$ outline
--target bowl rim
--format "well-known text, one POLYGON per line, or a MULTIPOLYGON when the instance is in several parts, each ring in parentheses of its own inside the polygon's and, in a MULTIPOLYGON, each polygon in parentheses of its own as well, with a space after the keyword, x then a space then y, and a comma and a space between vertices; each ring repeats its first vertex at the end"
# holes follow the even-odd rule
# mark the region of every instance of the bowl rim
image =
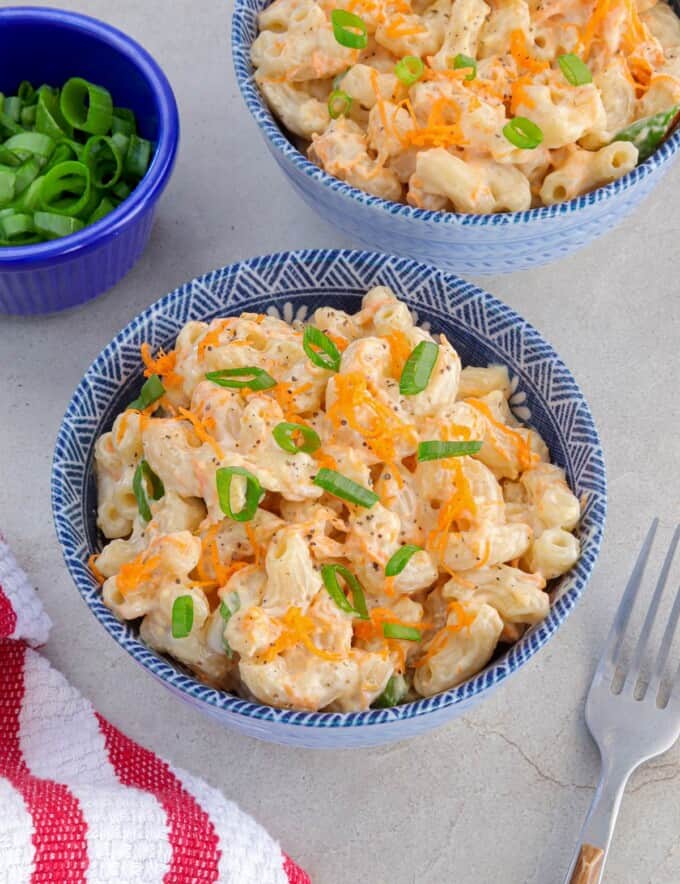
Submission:
MULTIPOLYGON (((224 713, 277 724, 300 726, 307 728, 344 728, 386 725, 425 715, 482 695, 522 667, 548 641, 566 619, 585 589, 600 550, 606 516, 606 473, 600 440, 588 403, 568 368, 541 334, 511 308, 486 291, 447 272, 414 260, 363 250, 339 249, 309 249, 255 257, 234 263, 195 278, 160 298, 130 321, 99 354, 85 372, 68 405, 57 436, 52 464, 51 491, 53 518, 67 568, 86 604, 105 629, 134 659, 169 688, 183 694, 190 702, 211 707, 214 714, 224 713), (349 261, 374 268, 387 266, 411 291, 417 276, 436 274, 438 285, 481 299, 488 308, 520 328, 527 345, 536 344, 567 379, 571 396, 583 407, 579 417, 579 438, 588 439, 595 463, 592 471, 593 497, 592 530, 575 567, 563 578, 568 581, 560 598, 553 601, 547 617, 531 629, 499 658, 462 684, 438 694, 395 707, 343 713, 286 710, 251 701, 211 687, 184 672, 141 642, 140 638, 129 639, 125 626, 102 604, 100 590, 93 599, 94 579, 84 563, 90 549, 74 544, 70 525, 79 518, 85 519, 82 494, 76 506, 72 501, 71 483, 74 467, 82 474, 91 458, 95 439, 89 440, 87 452, 74 465, 74 447, 70 439, 77 431, 70 423, 71 416, 78 418, 80 405, 92 402, 93 390, 90 382, 103 374, 118 384, 127 379, 110 360, 137 339, 148 323, 178 308, 189 293, 209 286, 216 275, 225 280, 222 292, 241 274, 285 265, 291 260, 312 268, 323 262, 349 261)), ((422 303, 421 311, 427 314, 427 303, 422 303)), ((321 283, 313 288, 324 291, 321 283)), ((554 421, 554 408, 548 409, 554 421)))
POLYGON ((19 23, 51 23, 70 28, 88 36, 99 38, 130 60, 140 71, 151 87, 156 99, 159 119, 159 136, 151 163, 145 175, 129 196, 107 216, 74 234, 48 242, 22 246, 0 247, 0 270, 33 270, 36 264, 70 259, 77 252, 87 251, 119 236, 127 225, 146 212, 148 205, 159 198, 166 185, 174 164, 178 148, 180 133, 179 114, 173 90, 164 72, 148 51, 135 40, 115 27, 88 15, 49 7, 15 6, 0 9, 0 24, 19 23))
POLYGON ((290 142, 273 116, 254 80, 253 67, 250 58, 250 43, 240 36, 247 33, 255 12, 248 0, 235 0, 231 35, 233 65, 239 89, 249 111, 269 144, 285 157, 299 172, 321 185, 366 207, 386 211, 393 217, 455 227, 494 227, 537 222, 575 213, 587 207, 606 202, 633 187, 669 161, 680 148, 680 128, 664 142, 649 158, 615 181, 567 201, 521 211, 480 214, 426 210, 374 196, 331 175, 308 159, 290 142))

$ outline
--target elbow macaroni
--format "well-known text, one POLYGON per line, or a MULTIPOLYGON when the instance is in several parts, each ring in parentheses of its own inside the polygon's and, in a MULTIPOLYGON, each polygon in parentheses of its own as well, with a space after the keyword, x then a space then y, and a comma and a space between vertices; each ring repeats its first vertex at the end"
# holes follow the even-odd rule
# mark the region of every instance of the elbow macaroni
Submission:
POLYGON ((507 404, 513 387, 504 366, 464 367, 450 342, 415 325, 410 310, 384 285, 368 291, 357 314, 321 307, 312 319, 339 351, 338 371, 324 369, 304 351, 302 323, 249 314, 185 326, 173 351, 155 359, 143 348, 148 373, 158 370, 166 393, 145 412, 127 409, 97 442, 95 454, 99 498, 98 525, 107 542, 96 560, 105 604, 122 620, 141 619, 140 637, 158 651, 172 656, 209 683, 276 706, 344 711, 368 708, 383 692, 391 676, 406 678, 412 696, 429 695, 462 682, 487 664, 500 641, 508 642, 546 615, 549 603, 545 582, 566 572, 578 558, 579 546, 574 534, 581 508, 537 433, 519 424, 507 404), (436 359, 424 390, 401 395, 399 381, 407 359, 421 341, 437 345, 436 359), (315 483, 320 467, 332 470, 378 496, 364 507, 315 483), (267 372, 272 382, 267 388, 223 387, 205 375, 233 367, 267 372), (480 441, 482 448, 474 455, 418 460, 419 442, 480 441), (304 424, 319 437, 317 449, 290 451, 277 440, 274 429, 282 423, 304 424), (218 489, 218 470, 235 469, 228 503, 218 489), (395 574, 387 567, 408 543, 416 547, 395 574), (159 494, 144 482, 149 470, 162 485, 159 494), (246 480, 260 485, 252 508, 246 480), (176 611, 191 609, 189 623, 176 611))
POLYGON ((614 139, 632 123, 680 104, 680 19, 666 2, 613 3, 608 0, 547 0, 543 3, 514 0, 492 3, 481 0, 347 0, 276 0, 259 15, 260 32, 251 49, 256 81, 273 112, 289 132, 306 141, 309 158, 330 174, 375 196, 429 210, 479 213, 516 212, 565 200, 604 185, 629 172, 639 160, 634 145, 614 139), (365 48, 347 48, 335 38, 330 15, 338 7, 359 16, 366 27, 365 48), (540 140, 532 148, 507 132, 509 122, 524 117, 540 128, 540 140), (566 55, 574 55, 586 63, 592 80, 569 80, 559 61, 566 55), (399 76, 398 62, 407 57, 424 67, 412 78, 399 76), (347 107, 327 104, 334 90, 345 94, 347 107))

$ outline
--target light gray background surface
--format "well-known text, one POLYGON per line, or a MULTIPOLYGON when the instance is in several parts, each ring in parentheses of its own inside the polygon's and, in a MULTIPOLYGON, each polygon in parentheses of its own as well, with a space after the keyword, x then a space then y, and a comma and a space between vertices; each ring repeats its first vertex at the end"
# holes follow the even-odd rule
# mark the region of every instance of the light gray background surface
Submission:
MULTIPOLYGON (((61 6, 99 16, 128 32, 150 50, 169 76, 178 97, 183 129, 181 152, 145 256, 116 289, 77 312, 33 320, 0 319, 0 526, 32 579, 55 625, 45 654, 110 720, 136 739, 208 781, 257 817, 310 873, 315 884, 445 884, 557 884, 561 882, 598 774, 598 757, 583 724, 583 702, 597 656, 642 534, 654 513, 664 519, 664 539, 679 513, 680 323, 676 253, 680 229, 680 166, 671 171, 657 192, 622 226, 572 257, 540 269, 479 281, 536 325, 554 345, 585 390, 601 432, 609 471, 610 512, 603 552, 583 601, 563 629, 533 662, 467 716, 431 734, 386 748, 325 753, 267 745, 229 732, 185 706, 134 664, 91 616, 67 574, 53 531, 49 498, 50 463, 56 431, 69 398, 87 366, 121 327, 151 302, 193 276, 244 257, 297 247, 357 245, 322 223, 291 191, 265 148, 236 88, 229 50, 230 4, 219 0, 60 0, 61 6)), ((605 879, 613 884, 677 884, 680 880, 680 751, 678 747, 636 773, 626 794, 605 879)))

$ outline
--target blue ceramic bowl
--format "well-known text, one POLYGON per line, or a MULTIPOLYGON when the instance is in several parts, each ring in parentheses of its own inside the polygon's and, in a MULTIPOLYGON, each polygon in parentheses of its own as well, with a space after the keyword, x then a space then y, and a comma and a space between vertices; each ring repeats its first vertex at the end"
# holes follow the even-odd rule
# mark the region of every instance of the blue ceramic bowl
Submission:
POLYGON ((59 86, 72 76, 81 76, 109 89, 117 105, 131 108, 137 117, 140 134, 155 143, 155 152, 148 172, 130 196, 104 219, 71 236, 42 244, 0 249, 0 313, 26 315, 53 312, 84 303, 113 286, 130 270, 143 252, 149 237, 156 205, 171 175, 179 142, 179 119, 173 92, 162 70, 141 46, 115 28, 86 16, 49 8, 13 7, 0 9, 0 91, 13 95, 22 79, 59 86))
POLYGON ((75 584, 96 618, 128 653, 179 697, 228 726, 266 740, 311 747, 351 747, 393 742, 428 730, 463 713, 533 657, 563 623, 583 591, 598 554, 606 512, 605 470, 599 440, 588 406, 568 369, 536 330, 493 296, 454 276, 409 260, 369 252, 312 250, 254 258, 217 270, 182 286, 152 305, 120 332, 88 369, 67 409, 56 443, 52 477, 52 505, 58 537, 75 584), (424 323, 448 335, 465 364, 505 363, 513 379, 512 407, 519 418, 530 421, 548 443, 554 461, 565 468, 570 485, 585 505, 578 533, 583 553, 574 569, 554 584, 549 615, 477 675, 451 691, 397 707, 345 714, 287 711, 251 702, 204 685, 181 668, 142 644, 133 625, 119 622, 102 602, 101 590, 87 567, 88 556, 101 547, 96 525, 96 492, 93 471, 93 448, 98 435, 110 429, 115 416, 137 395, 141 384, 139 344, 170 348, 184 323, 247 311, 266 312, 289 319, 307 317, 319 306, 328 305, 354 312, 367 289, 380 284, 390 285, 424 323))
POLYGON ((680 131, 676 132, 653 156, 619 180, 568 202, 522 212, 481 215, 426 211, 374 197, 331 176, 309 161, 294 147, 270 112, 254 80, 250 54, 251 45, 258 32, 257 14, 269 4, 269 0, 236 0, 232 28, 232 49, 236 77, 245 102, 260 130, 270 151, 298 194, 327 221, 358 242, 390 253, 403 254, 456 273, 486 274, 508 272, 548 262, 570 253, 616 225, 647 195, 668 169, 680 146, 680 131))

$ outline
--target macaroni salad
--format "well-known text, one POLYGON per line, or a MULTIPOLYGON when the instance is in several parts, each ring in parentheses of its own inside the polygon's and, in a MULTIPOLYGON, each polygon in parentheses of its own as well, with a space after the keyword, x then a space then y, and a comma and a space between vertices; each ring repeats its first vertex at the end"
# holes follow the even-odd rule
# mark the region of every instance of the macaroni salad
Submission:
POLYGON ((299 0, 276 0, 259 15, 260 32, 251 48, 255 78, 271 110, 318 165, 332 175, 375 196, 425 209, 474 213, 517 211, 564 201, 620 178, 653 153, 675 124, 680 106, 680 20, 667 3, 648 0, 299 0))
POLYGON ((140 637, 154 649, 171 655, 208 683, 281 708, 351 711, 431 695, 459 684, 485 667, 500 643, 511 644, 549 612, 546 582, 570 570, 580 553, 574 533, 581 507, 537 432, 518 423, 508 406, 511 384, 504 366, 464 367, 448 340, 416 326, 408 308, 386 287, 375 287, 364 296, 361 310, 353 315, 331 308, 319 308, 309 324, 253 314, 185 324, 172 351, 153 354, 147 344, 142 349, 146 380, 140 394, 97 441, 98 526, 109 542, 90 562, 107 606, 123 621, 141 618, 140 637))

